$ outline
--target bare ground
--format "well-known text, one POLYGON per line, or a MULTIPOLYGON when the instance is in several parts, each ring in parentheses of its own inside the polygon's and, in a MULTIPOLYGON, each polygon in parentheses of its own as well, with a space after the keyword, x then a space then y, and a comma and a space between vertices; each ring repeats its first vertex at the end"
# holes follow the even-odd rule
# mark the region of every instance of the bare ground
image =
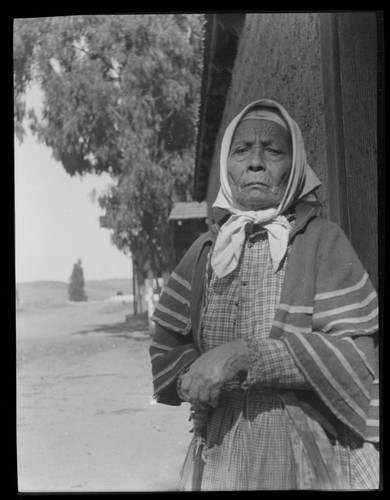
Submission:
POLYGON ((152 403, 152 381, 148 351, 150 340, 144 325, 136 322, 125 323, 126 306, 96 301, 87 303, 65 305, 43 309, 22 310, 17 312, 17 447, 19 492, 177 491, 179 473, 187 447, 191 439, 188 404, 172 407, 152 403))

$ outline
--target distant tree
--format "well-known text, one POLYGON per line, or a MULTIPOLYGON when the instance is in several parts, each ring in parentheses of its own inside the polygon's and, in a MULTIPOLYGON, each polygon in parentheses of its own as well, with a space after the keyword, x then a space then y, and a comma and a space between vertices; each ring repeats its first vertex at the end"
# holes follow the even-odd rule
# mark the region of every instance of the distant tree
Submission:
POLYGON ((69 300, 78 302, 83 301, 87 301, 87 297, 85 293, 84 287, 85 283, 84 278, 84 274, 81 260, 79 259, 74 265, 72 273, 70 279, 68 287, 68 294, 69 300))

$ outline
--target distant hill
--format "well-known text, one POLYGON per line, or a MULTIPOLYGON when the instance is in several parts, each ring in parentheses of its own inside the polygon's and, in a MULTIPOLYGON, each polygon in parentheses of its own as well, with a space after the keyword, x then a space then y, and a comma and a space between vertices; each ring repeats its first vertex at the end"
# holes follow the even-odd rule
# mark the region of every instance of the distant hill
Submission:
MULTIPOLYGON (((36 281, 34 282, 24 282, 16 284, 19 302, 25 304, 53 304, 66 302, 68 299, 68 284, 64 282, 54 281, 36 281)), ((106 280, 87 280, 85 284, 85 290, 89 301, 94 300, 104 300, 109 298, 119 292, 126 294, 132 294, 132 281, 129 279, 108 279, 106 280)))
POLYGON ((107 280, 87 280, 85 285, 85 289, 87 296, 90 300, 99 300, 110 297, 118 292, 122 292, 124 295, 128 294, 132 294, 132 279, 109 279, 107 280))

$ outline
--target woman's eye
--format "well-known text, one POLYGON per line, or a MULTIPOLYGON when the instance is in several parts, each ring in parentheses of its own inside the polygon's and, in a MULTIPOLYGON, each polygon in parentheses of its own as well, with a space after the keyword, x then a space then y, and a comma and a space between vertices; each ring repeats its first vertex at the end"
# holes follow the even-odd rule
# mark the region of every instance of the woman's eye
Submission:
POLYGON ((235 153, 236 154, 242 154, 247 152, 248 151, 248 147, 244 146, 236 148, 235 153))
POLYGON ((274 148, 268 147, 267 146, 266 151, 274 155, 277 155, 282 153, 283 152, 274 148))

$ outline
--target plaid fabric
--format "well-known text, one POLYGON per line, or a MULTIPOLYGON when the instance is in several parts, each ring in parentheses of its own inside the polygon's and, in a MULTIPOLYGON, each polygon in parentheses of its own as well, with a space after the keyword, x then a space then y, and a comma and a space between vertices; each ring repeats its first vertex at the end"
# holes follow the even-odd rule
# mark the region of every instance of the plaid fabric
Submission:
POLYGON ((267 338, 267 333, 272 325, 272 321, 278 302, 284 275, 284 268, 277 273, 270 274, 277 279, 267 280, 269 272, 273 268, 268 252, 264 251, 269 247, 265 232, 261 231, 254 234, 248 239, 238 265, 232 273, 220 279, 213 273, 208 290, 208 301, 204 321, 204 327, 202 340, 203 348, 208 350, 228 341, 240 339, 250 339, 249 331, 256 331, 258 338, 263 339, 267 338), (262 287, 257 284, 266 282, 270 286, 265 295, 262 287))
POLYGON ((269 386, 274 388, 299 389, 311 389, 310 385, 294 361, 283 342, 274 339, 258 340, 254 337, 246 342, 250 350, 250 369, 248 373, 247 379, 244 383, 246 387, 261 381, 262 386, 269 386))
POLYGON ((351 431, 347 426, 341 424, 338 428, 338 441, 335 445, 335 450, 341 465, 342 469, 350 484, 352 489, 360 490, 369 489, 375 489, 379 488, 379 452, 373 443, 365 441, 359 436, 351 431))
MULTIPOLYGON (((366 440, 375 443, 379 441, 379 396, 378 345, 376 336, 378 311, 376 293, 356 254, 341 229, 333 223, 318 216, 319 207, 310 203, 302 202, 295 207, 296 222, 289 235, 291 246, 281 295, 269 337, 283 341, 297 365, 311 386, 312 391, 295 391, 298 399, 304 398, 319 414, 337 418, 366 440)), ((153 317, 157 327, 150 350, 153 376, 154 396, 158 402, 173 405, 182 403, 175 388, 179 373, 201 354, 201 338, 204 300, 206 259, 220 227, 228 216, 198 239, 176 267, 167 289, 163 292, 153 317)))
POLYGON ((296 365, 283 342, 279 340, 270 340, 268 336, 279 301, 285 273, 285 263, 278 272, 274 273, 269 253, 268 242, 266 231, 256 226, 248 225, 246 246, 236 270, 226 277, 219 279, 213 274, 208 290, 207 308, 204 321, 204 332, 202 341, 204 350, 209 350, 225 342, 238 339, 245 340, 250 350, 251 368, 248 373, 247 384, 252 384, 259 380, 264 385, 293 388, 309 388, 305 378, 296 365))
MULTIPOLYGON (((207 446, 207 460, 204 467, 202 485, 202 491, 239 490, 295 489, 295 473, 289 429, 289 420, 285 412, 281 401, 273 389, 256 390, 256 397, 251 393, 252 387, 246 397, 244 391, 234 391, 223 393, 219 405, 213 413, 208 426, 207 446)), ((183 468, 180 485, 182 491, 191 491, 191 482, 193 471, 193 464, 192 460, 195 444, 193 440, 188 451, 183 468)))
MULTIPOLYGON (((278 393, 277 387, 308 388, 306 380, 292 358, 283 342, 268 337, 279 301, 285 273, 286 261, 277 273, 273 272, 268 249, 268 240, 264 231, 249 227, 246 244, 237 268, 228 276, 218 280, 213 274, 208 288, 207 307, 204 318, 202 344, 205 351, 229 341, 243 339, 248 343, 251 355, 251 366, 247 381, 249 389, 245 391, 238 386, 234 389, 227 389, 222 393, 219 406, 214 410, 208 425, 207 441, 208 455, 203 474, 202 490, 285 490, 296 489, 296 464, 294 460, 291 423, 278 393)), ((365 443, 341 423, 337 433, 342 437, 333 444, 343 472, 351 489, 378 488, 378 454, 372 444, 365 443)), ((193 440, 187 453, 180 480, 180 488, 185 491, 191 490, 195 441, 193 440)))

